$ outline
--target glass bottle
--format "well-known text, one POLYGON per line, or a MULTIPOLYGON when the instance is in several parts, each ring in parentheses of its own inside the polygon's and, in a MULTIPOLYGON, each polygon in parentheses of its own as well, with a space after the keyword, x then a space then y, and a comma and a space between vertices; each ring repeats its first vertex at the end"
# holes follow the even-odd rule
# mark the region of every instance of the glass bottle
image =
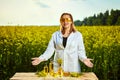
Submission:
POLYGON ((59 65, 58 71, 58 75, 61 77, 62 77, 64 72, 61 65, 62 65, 63 61, 60 57, 57 61, 59 65))
POLYGON ((58 65, 60 65, 58 71, 59 76, 62 77, 63 77, 64 72, 61 66, 61 64, 58 65))
POLYGON ((49 73, 52 77, 54 75, 53 66, 53 62, 54 61, 50 60, 49 67, 49 73))
POLYGON ((48 74, 48 68, 47 63, 44 67, 44 73, 48 74))

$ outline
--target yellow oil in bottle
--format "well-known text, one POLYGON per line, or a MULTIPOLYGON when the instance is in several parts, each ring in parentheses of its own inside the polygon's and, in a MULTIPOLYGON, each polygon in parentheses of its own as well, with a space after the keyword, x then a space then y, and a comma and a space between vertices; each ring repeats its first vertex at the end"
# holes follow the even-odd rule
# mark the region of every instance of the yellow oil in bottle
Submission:
POLYGON ((61 66, 60 66, 58 70, 58 74, 61 78, 62 76, 63 78, 64 72, 61 66))
POLYGON ((46 64, 44 67, 44 73, 48 74, 48 66, 46 64))
POLYGON ((64 73, 64 72, 61 66, 63 62, 63 61, 60 57, 57 61, 57 62, 59 65, 58 71, 58 75, 61 77, 63 77, 64 73))
POLYGON ((53 61, 50 61, 49 66, 49 73, 52 77, 54 75, 53 66, 53 61))

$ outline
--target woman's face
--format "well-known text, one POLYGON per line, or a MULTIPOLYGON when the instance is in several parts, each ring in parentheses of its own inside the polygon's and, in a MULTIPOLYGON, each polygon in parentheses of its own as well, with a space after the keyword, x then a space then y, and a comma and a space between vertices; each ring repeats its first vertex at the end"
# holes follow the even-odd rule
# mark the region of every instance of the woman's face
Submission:
POLYGON ((69 15, 62 15, 64 16, 60 19, 61 25, 65 28, 70 28, 70 27, 72 23, 72 21, 69 15))

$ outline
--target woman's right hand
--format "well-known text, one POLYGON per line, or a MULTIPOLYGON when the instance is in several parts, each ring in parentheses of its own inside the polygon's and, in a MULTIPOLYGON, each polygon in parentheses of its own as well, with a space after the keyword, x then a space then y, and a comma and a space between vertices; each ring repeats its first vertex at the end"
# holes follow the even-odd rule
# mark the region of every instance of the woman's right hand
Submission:
POLYGON ((40 58, 38 57, 34 57, 36 58, 32 58, 32 65, 37 65, 44 60, 40 60, 40 58))

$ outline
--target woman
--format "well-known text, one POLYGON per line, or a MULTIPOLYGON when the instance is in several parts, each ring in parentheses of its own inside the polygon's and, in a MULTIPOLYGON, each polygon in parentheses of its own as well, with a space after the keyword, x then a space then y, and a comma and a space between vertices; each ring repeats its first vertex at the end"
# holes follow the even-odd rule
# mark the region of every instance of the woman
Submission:
POLYGON ((69 13, 63 13, 60 18, 60 24, 61 22, 60 31, 58 31, 54 32, 51 39, 45 52, 40 57, 32 58, 33 61, 32 62, 33 65, 38 65, 40 62, 48 60, 53 54, 55 51, 54 60, 54 70, 56 73, 57 69, 58 71, 59 65, 57 62, 58 59, 62 59, 62 61, 63 61, 61 65, 65 73, 66 72, 76 72, 80 73, 81 72, 80 67, 79 59, 80 60, 85 64, 85 65, 89 67, 93 67, 93 65, 91 61, 90 60, 92 59, 87 58, 85 51, 82 35, 82 34, 75 29, 72 15, 69 13))

